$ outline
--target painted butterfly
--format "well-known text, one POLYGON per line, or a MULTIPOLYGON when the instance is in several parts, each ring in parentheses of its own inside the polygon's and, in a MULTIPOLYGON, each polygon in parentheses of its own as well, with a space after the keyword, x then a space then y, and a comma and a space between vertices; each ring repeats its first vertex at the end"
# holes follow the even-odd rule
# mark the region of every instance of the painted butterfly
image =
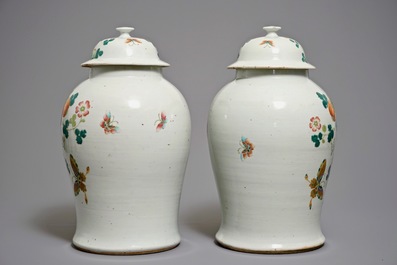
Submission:
POLYGON ((87 165, 86 171, 85 173, 81 172, 79 172, 79 169, 76 161, 72 155, 70 153, 70 163, 73 171, 74 187, 74 192, 75 196, 79 195, 79 194, 81 190, 84 194, 85 203, 87 204, 88 203, 87 192, 86 184, 85 183, 86 179, 86 175, 88 175, 90 171, 90 169, 87 165))
POLYGON ((323 185, 326 183, 323 179, 326 167, 326 159, 324 159, 321 164, 318 170, 317 174, 317 178, 314 178, 309 181, 309 177, 306 173, 305 178, 309 183, 309 187, 311 188, 311 194, 310 192, 311 199, 309 205, 310 210, 312 207, 312 200, 316 197, 320 200, 324 199, 323 198, 324 192, 323 185))
POLYGON ((156 129, 157 132, 161 130, 162 129, 164 129, 165 125, 167 122, 167 118, 165 113, 163 112, 162 112, 158 114, 159 119, 155 121, 156 129))

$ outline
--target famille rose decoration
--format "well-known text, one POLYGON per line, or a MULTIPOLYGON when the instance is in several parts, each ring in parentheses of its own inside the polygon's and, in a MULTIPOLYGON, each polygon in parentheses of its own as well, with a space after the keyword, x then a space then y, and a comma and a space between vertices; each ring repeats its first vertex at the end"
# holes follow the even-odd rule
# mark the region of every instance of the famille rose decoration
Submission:
POLYGON ((281 27, 270 26, 264 28, 267 32, 266 36, 250 40, 242 47, 237 61, 228 67, 236 70, 236 78, 219 92, 213 101, 208 120, 208 138, 213 169, 216 180, 222 208, 222 220, 220 228, 216 235, 216 241, 222 246, 238 251, 260 253, 290 253, 307 251, 319 248, 324 244, 325 238, 320 227, 320 214, 332 163, 335 140, 336 126, 335 111, 330 99, 321 88, 308 78, 308 70, 315 68, 306 61, 306 56, 302 47, 296 40, 278 36, 277 32, 281 27))
POLYGON ((100 41, 94 48, 91 59, 81 65, 90 68, 90 77, 76 87, 67 99, 63 109, 61 123, 64 157, 74 191, 77 223, 73 243, 77 249, 95 253, 123 255, 148 253, 164 251, 176 247, 180 242, 177 221, 181 191, 190 145, 191 122, 188 107, 185 100, 179 91, 162 76, 162 67, 170 66, 159 59, 156 49, 150 41, 129 35, 133 28, 123 27, 117 29, 121 36, 100 41))

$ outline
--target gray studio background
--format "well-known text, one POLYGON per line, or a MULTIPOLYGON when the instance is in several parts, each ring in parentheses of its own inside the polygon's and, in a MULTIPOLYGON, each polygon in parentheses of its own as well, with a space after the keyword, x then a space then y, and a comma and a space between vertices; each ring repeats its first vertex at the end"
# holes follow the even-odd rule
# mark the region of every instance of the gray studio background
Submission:
POLYGON ((397 64, 397 4, 396 0, 333 1, 327 0, 297 1, 293 0, 267 1, 208 0, 192 1, 175 0, 163 1, 33 1, 1 0, 0 6, 0 264, 195 264, 397 264, 397 178, 395 168, 397 164, 397 91, 396 86, 397 64), (79 66, 91 56, 91 50, 98 41, 119 34, 114 29, 119 26, 135 26, 134 35, 152 41, 158 49, 161 58, 172 65, 164 70, 165 77, 179 88, 189 104, 192 118, 192 145, 182 195, 180 213, 180 227, 183 240, 179 247, 168 252, 141 256, 108 256, 88 254, 73 249, 70 244, 75 227, 74 196, 61 153, 60 113, 65 100, 73 88, 88 77, 88 70, 79 66), (210 163, 206 135, 207 114, 212 100, 221 87, 234 78, 234 71, 225 68, 236 59, 240 48, 247 40, 264 35, 262 27, 268 25, 278 25, 282 27, 280 35, 296 39, 304 46, 308 61, 318 68, 309 72, 311 79, 324 88, 333 101, 336 111, 338 126, 334 164, 324 201, 322 224, 327 241, 323 248, 309 253, 277 256, 238 253, 218 247, 212 242, 220 221, 220 206, 210 163))

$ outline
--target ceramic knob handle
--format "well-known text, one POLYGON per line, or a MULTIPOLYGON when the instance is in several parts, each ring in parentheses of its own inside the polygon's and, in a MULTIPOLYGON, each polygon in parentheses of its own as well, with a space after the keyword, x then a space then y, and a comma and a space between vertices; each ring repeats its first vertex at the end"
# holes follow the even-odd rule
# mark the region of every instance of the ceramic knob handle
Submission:
POLYGON ((130 32, 134 30, 134 28, 130 27, 119 27, 115 29, 120 32, 120 37, 132 37, 129 34, 130 32))
POLYGON ((262 28, 269 34, 265 35, 268 37, 274 37, 279 36, 276 33, 277 31, 281 29, 281 27, 277 26, 267 26, 262 28))

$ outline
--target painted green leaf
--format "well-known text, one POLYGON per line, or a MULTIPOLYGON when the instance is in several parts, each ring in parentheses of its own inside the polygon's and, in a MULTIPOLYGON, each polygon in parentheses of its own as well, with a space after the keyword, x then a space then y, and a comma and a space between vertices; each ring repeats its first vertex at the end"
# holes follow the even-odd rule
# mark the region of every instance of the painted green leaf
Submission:
POLYGON ((104 40, 103 45, 109 45, 107 44, 115 39, 114 38, 110 39, 104 40))
POLYGON ((76 141, 78 144, 82 144, 83 140, 83 138, 85 138, 87 134, 87 131, 85 130, 81 130, 80 132, 80 130, 76 128, 75 130, 76 140, 76 141))
POLYGON ((71 107, 74 103, 76 98, 78 97, 79 93, 77 93, 73 94, 70 98, 70 105, 71 107))
POLYGON ((297 48, 299 48, 299 46, 300 46, 298 42, 292 39, 288 39, 293 43, 294 43, 297 48))
POLYGON ((317 135, 313 135, 312 134, 311 139, 313 143, 314 141, 315 147, 319 147, 320 143, 319 139, 317 135))
POLYGON ((327 128, 327 126, 325 125, 322 126, 322 131, 325 132, 326 132, 327 128))
POLYGON ((318 135, 318 139, 321 140, 323 138, 323 134, 320 132, 318 135))
POLYGON ((328 138, 327 139, 329 143, 331 142, 334 137, 334 130, 331 130, 328 135, 328 138))
POLYGON ((64 136, 66 137, 64 138, 68 138, 69 134, 68 130, 69 124, 69 120, 65 120, 65 121, 62 127, 64 136))
POLYGON ((322 100, 322 103, 325 109, 326 108, 328 107, 328 99, 326 95, 324 94, 322 94, 318 92, 316 92, 317 96, 322 100))
POLYGON ((329 131, 333 130, 331 123, 330 125, 329 123, 328 128, 329 131))
POLYGON ((101 56, 103 55, 103 51, 99 48, 96 50, 94 50, 93 55, 92 57, 96 59, 101 56))
POLYGON ((76 121, 77 115, 75 114, 74 113, 70 119, 70 122, 72 126, 72 127, 76 127, 76 121))
POLYGON ((83 138, 85 138, 87 133, 87 131, 85 130, 81 130, 80 132, 80 136, 83 138))

